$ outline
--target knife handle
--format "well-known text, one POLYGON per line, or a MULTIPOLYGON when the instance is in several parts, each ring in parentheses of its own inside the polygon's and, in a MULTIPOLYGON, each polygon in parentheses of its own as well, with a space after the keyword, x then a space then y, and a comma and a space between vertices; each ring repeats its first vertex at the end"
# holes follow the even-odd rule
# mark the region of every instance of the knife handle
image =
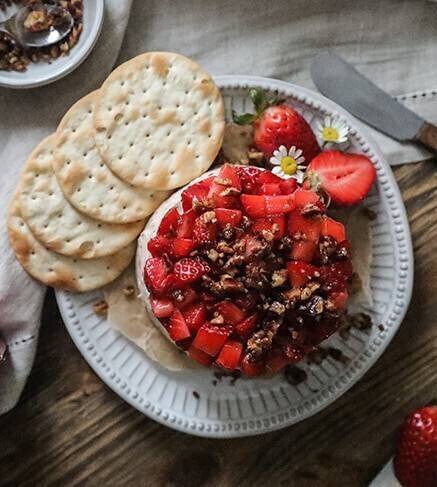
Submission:
POLYGON ((427 122, 425 122, 419 132, 416 136, 416 140, 417 140, 435 152, 437 152, 437 127, 427 122))

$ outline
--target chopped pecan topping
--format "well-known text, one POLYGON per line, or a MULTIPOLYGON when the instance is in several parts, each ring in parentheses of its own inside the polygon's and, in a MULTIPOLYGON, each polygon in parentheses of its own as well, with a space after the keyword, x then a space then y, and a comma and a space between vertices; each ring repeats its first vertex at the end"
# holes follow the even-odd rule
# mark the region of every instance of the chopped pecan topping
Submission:
POLYGON ((250 150, 248 153, 248 156, 249 160, 257 162, 261 162, 263 160, 264 156, 263 152, 258 151, 254 150, 250 150))
POLYGON ((278 301, 274 301, 274 302, 270 304, 266 303, 265 309, 274 313, 278 315, 281 315, 285 313, 286 309, 286 308, 283 304, 278 301))
POLYGON ((305 306, 306 310, 309 314, 314 316, 322 314, 324 310, 324 301, 322 297, 316 295, 312 297, 311 297, 305 306))
POLYGON ((314 293, 317 290, 322 286, 317 282, 313 281, 309 281, 302 290, 301 292, 300 299, 302 300, 306 300, 310 298, 314 293))
POLYGON ((209 249, 206 251, 206 255, 212 262, 216 262, 219 259, 220 255, 218 251, 216 250, 212 248, 213 249, 209 249))
POLYGON ((302 240, 307 240, 307 236, 306 236, 305 232, 301 231, 299 231, 294 234, 293 235, 293 240, 297 241, 302 240))
POLYGON ((272 275, 271 281, 272 283, 272 287, 278 287, 283 285, 287 280, 288 274, 286 269, 281 269, 279 270, 275 270, 272 275))
POLYGON ((132 285, 128 285, 123 289, 123 293, 126 298, 131 298, 134 296, 135 292, 135 287, 132 285))
POLYGON ((224 292, 225 291, 244 291, 244 287, 243 283, 239 280, 228 274, 225 274, 221 276, 220 280, 220 284, 224 292))
POLYGON ((229 197, 238 196, 241 192, 241 191, 234 187, 228 187, 220 193, 220 196, 225 197, 229 197))
POLYGON ((225 240, 231 240, 234 236, 234 231, 233 227, 229 224, 227 224, 222 231, 222 235, 225 240))
POLYGON ((227 178, 221 178, 217 177, 214 179, 214 183, 220 185, 228 187, 232 186, 232 180, 227 178))
POLYGON ((215 313, 214 318, 211 319, 210 323, 213 324, 219 325, 224 324, 224 317, 222 315, 218 314, 216 315, 215 313))
POLYGON ((204 199, 206 200, 200 200, 196 197, 194 197, 192 203, 192 207, 193 211, 198 212, 199 212, 207 210, 214 209, 215 206, 212 200, 204 199))
POLYGON ((177 302, 181 302, 184 301, 185 295, 183 291, 181 290, 174 290, 172 294, 174 298, 177 302))
POLYGON ((252 357, 255 359, 259 359, 271 348, 273 340, 281 324, 275 321, 271 321, 265 324, 265 328, 254 333, 247 343, 247 349, 252 357))
POLYGON ((215 223, 217 222, 216 215, 214 211, 206 211, 201 217, 204 223, 215 223))
POLYGON ((319 243, 317 249, 317 256, 319 261, 323 264, 328 264, 332 255, 336 252, 337 248, 337 241, 333 237, 329 236, 324 236, 319 243))
POLYGON ((216 250, 221 253, 228 254, 234 254, 234 250, 233 247, 229 246, 231 245, 225 241, 219 241, 216 246, 216 250))
POLYGON ((316 204, 312 203, 306 203, 301 210, 301 214, 306 217, 310 217, 315 219, 319 219, 322 215, 322 211, 320 207, 316 204))
POLYGON ((106 316, 109 307, 106 301, 103 300, 99 302, 94 304, 93 306, 93 310, 96 315, 102 316, 106 316))

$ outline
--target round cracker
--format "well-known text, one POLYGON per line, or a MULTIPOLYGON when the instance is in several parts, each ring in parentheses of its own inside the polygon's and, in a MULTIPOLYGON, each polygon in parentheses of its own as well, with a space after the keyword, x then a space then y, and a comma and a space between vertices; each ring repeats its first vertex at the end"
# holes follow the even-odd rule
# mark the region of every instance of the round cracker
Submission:
POLYGON ((210 76, 192 60, 174 53, 154 52, 140 55, 121 65, 106 79, 98 93, 94 110, 94 122, 96 142, 105 161, 112 171, 121 178, 136 186, 157 189, 173 189, 186 184, 206 171, 212 164, 222 144, 225 123, 223 101, 219 90, 210 76))
POLYGON ((116 279, 130 263, 134 255, 136 246, 135 242, 111 256, 85 260, 60 255, 44 247, 34 236, 22 217, 18 193, 15 193, 10 203, 7 220, 10 242, 17 258, 28 273, 41 282, 54 287, 70 291, 89 291, 100 287, 116 279))
POLYGON ((110 255, 125 247, 136 238, 144 226, 144 220, 127 224, 112 224, 104 223, 81 214, 66 200, 54 174, 52 163, 55 137, 51 135, 42 141, 32 153, 27 161, 22 174, 19 186, 19 194, 22 216, 32 232, 47 248, 61 254, 69 256, 78 256, 84 259, 88 259, 110 255))
POLYGON ((141 188, 136 188, 114 175, 105 164, 95 143, 92 112, 97 92, 92 92, 74 104, 64 116, 56 132, 54 167, 57 179, 62 190, 70 203, 83 213, 93 218, 109 223, 125 223, 137 221, 146 218, 170 195, 165 191, 148 191, 141 188))

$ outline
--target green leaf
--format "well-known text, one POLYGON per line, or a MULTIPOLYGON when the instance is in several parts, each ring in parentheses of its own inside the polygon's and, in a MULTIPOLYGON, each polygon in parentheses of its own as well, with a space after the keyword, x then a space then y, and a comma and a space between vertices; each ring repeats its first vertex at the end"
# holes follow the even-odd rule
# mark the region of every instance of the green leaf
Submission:
POLYGON ((257 118, 255 114, 245 113, 247 114, 238 115, 233 109, 232 114, 232 118, 234 122, 235 123, 241 125, 246 125, 253 124, 253 123, 256 119, 257 118))
POLYGON ((265 91, 261 89, 254 89, 250 90, 250 96, 255 108, 256 112, 259 114, 269 106, 269 103, 265 91))

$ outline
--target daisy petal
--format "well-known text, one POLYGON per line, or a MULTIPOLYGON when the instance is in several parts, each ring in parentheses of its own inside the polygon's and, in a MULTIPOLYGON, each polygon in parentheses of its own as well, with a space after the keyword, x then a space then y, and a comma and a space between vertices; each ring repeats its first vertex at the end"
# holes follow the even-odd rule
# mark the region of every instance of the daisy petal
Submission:
POLYGON ((303 150, 300 149, 296 150, 294 155, 295 159, 300 157, 302 155, 302 151, 303 150))
POLYGON ((282 177, 283 176, 283 172, 281 168, 279 167, 275 167, 272 169, 272 173, 274 173, 274 174, 282 177))
POLYGON ((288 154, 287 155, 287 150, 285 146, 283 145, 282 144, 279 148, 279 151, 282 156, 282 157, 286 157, 288 154))
POLYGON ((316 127, 320 132, 321 130, 322 132, 323 128, 322 122, 321 124, 318 120, 316 123, 316 127))
POLYGON ((274 165, 279 165, 281 164, 281 160, 276 157, 271 157, 270 159, 270 163, 274 165))
POLYGON ((324 119, 324 124, 326 127, 330 127, 331 125, 331 117, 327 116, 324 119))

